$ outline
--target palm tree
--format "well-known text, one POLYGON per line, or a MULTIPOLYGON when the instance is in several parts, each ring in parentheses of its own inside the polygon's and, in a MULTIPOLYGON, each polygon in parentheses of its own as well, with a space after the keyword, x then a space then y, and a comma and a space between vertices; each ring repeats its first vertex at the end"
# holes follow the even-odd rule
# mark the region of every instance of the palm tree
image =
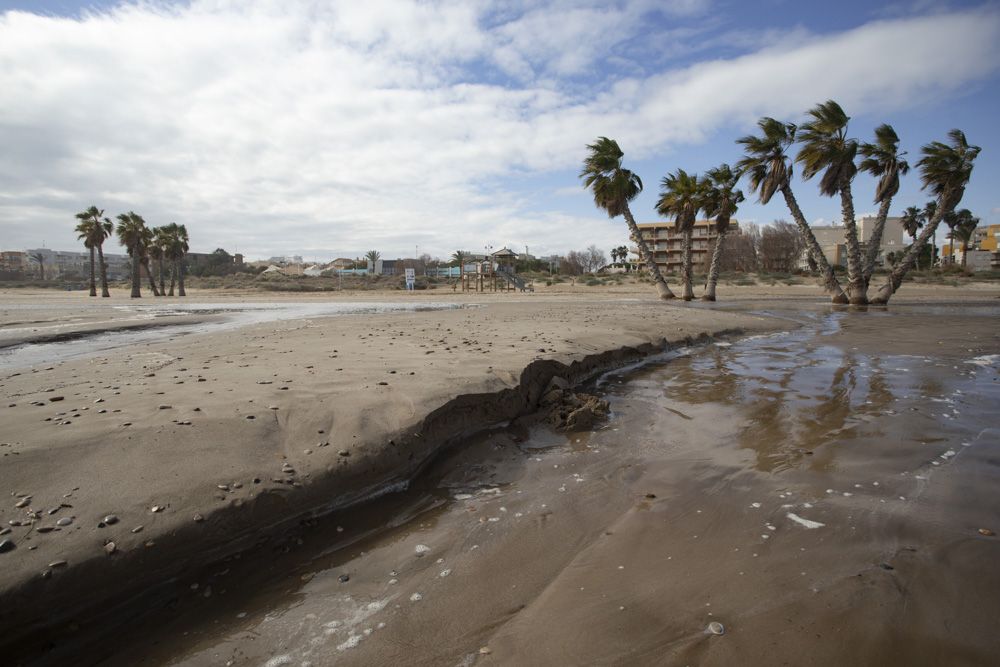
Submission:
POLYGON ((698 212, 702 207, 705 196, 705 182, 700 179, 697 174, 690 174, 679 168, 675 173, 670 173, 661 180, 660 198, 657 203, 656 210, 662 217, 674 217, 676 230, 682 234, 682 265, 683 299, 688 302, 694 298, 691 271, 691 255, 692 235, 698 212))
MULTIPOLYGON (((903 211, 900 221, 905 232, 911 236, 911 244, 916 241, 917 233, 924 224, 923 213, 917 206, 911 206, 903 211)), ((919 257, 917 267, 919 271, 919 257)))
POLYGON ((857 168, 879 178, 876 188, 874 202, 880 205, 873 231, 867 251, 863 269, 866 287, 869 283, 877 261, 884 229, 893 197, 898 193, 901 177, 909 172, 909 163, 902 157, 907 153, 899 150, 899 139, 893 128, 887 124, 882 124, 875 129, 876 143, 862 143, 858 151, 863 158, 857 168))
POLYGON ((166 226, 159 226, 152 229, 152 238, 148 250, 149 257, 156 262, 158 271, 159 291, 158 296, 165 296, 164 271, 164 261, 166 253, 167 236, 166 231, 166 226))
POLYGON ((798 140, 803 144, 795 160, 803 165, 803 178, 808 180, 823 171, 819 188, 822 195, 831 197, 839 193, 847 248, 848 280, 847 294, 851 304, 867 304, 866 287, 857 231, 851 184, 857 172, 854 160, 858 151, 858 141, 847 137, 847 127, 850 119, 836 101, 828 100, 807 112, 811 119, 798 129, 798 140))
POLYGON ((153 230, 144 226, 141 232, 141 258, 140 262, 147 276, 151 290, 156 297, 161 296, 157 288, 155 279, 152 272, 150 264, 150 249, 153 244, 153 230))
POLYGON ((969 144, 964 133, 957 128, 949 132, 949 143, 934 141, 921 148, 923 156, 917 164, 921 174, 922 189, 930 191, 937 198, 933 216, 925 226, 919 237, 892 271, 887 281, 880 289, 873 303, 886 304, 899 287, 908 271, 912 268, 922 248, 933 235, 943 216, 953 210, 960 203, 974 167, 974 163, 982 148, 969 144))
POLYGON ((365 254, 365 258, 371 263, 372 267, 371 271, 368 276, 370 276, 374 274, 376 270, 376 263, 381 257, 380 253, 376 250, 370 250, 365 254))
MULTIPOLYGON (((949 233, 949 237, 953 248, 955 239, 961 242, 963 255, 961 263, 963 271, 967 265, 967 255, 969 242, 972 240, 974 233, 980 222, 980 218, 974 216, 969 209, 964 208, 949 214, 954 216, 954 225, 949 233)), ((954 262, 954 254, 952 256, 954 262)))
MULTIPOLYGON (((82 240, 85 246, 89 251, 90 283, 90 287, 89 296, 96 297, 95 254, 95 248, 91 241, 93 234, 93 224, 87 217, 78 223, 75 230, 78 234, 78 240, 82 240)), ((76 217, 80 217, 79 213, 76 217)))
POLYGON ((165 226, 165 247, 164 252, 166 259, 170 260, 172 267, 170 294, 173 297, 174 282, 175 278, 177 285, 177 296, 186 297, 184 281, 184 258, 189 249, 189 235, 184 224, 171 223, 165 226))
POLYGON ((34 252, 29 255, 29 259, 34 262, 38 264, 40 272, 40 280, 43 281, 45 280, 45 273, 44 266, 45 256, 40 252, 34 252))
POLYGON ((620 245, 622 246, 617 247, 618 254, 620 261, 625 269, 626 272, 628 272, 629 268, 627 260, 628 258, 628 248, 624 245, 620 245))
POLYGON ((706 216, 710 218, 714 217, 717 237, 713 251, 703 301, 716 301, 716 288, 720 267, 724 240, 730 226, 731 218, 744 198, 742 191, 736 188, 740 175, 732 170, 731 166, 725 163, 705 173, 709 185, 703 206, 706 216))
POLYGON ((103 217, 104 211, 99 209, 95 206, 91 206, 86 210, 76 214, 76 218, 81 221, 77 226, 76 231, 80 234, 79 238, 84 241, 85 247, 91 250, 91 296, 96 296, 94 285, 93 253, 96 248, 100 276, 102 297, 110 297, 107 279, 107 267, 103 253, 103 242, 110 237, 114 230, 114 225, 110 219, 103 217), (86 238, 84 238, 82 228, 86 227, 86 238))
POLYGON ((588 153, 579 176, 583 181, 584 187, 592 192, 596 206, 606 212, 610 218, 623 215, 632 240, 637 246, 641 257, 652 277, 660 298, 664 300, 675 298, 662 275, 637 225, 628 205, 642 190, 643 186, 640 177, 622 166, 623 152, 615 140, 600 136, 593 144, 587 145, 588 153))
POLYGON ((736 141, 744 147, 745 156, 736 164, 740 173, 749 175, 751 191, 756 192, 760 203, 767 204, 776 192, 781 192, 806 245, 808 254, 816 261, 824 288, 831 296, 833 303, 847 303, 848 299, 841 288, 832 269, 798 205, 790 185, 793 170, 786 152, 788 148, 794 141, 797 128, 794 124, 782 122, 770 117, 763 117, 758 123, 762 136, 748 135, 736 141))
POLYGON ((126 248, 131 260, 131 298, 141 298, 140 283, 141 285, 140 259, 143 253, 142 245, 144 233, 146 229, 145 222, 141 216, 130 211, 117 216, 118 223, 115 230, 120 244, 126 248))

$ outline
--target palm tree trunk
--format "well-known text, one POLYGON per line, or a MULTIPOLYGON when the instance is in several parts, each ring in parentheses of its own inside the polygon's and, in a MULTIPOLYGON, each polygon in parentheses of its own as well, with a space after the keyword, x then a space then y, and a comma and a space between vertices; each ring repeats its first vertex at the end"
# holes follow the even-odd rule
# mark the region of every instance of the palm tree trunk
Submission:
POLYGON ((132 262, 132 275, 131 298, 141 298, 141 292, 140 288, 141 282, 140 261, 138 258, 140 253, 138 246, 133 247, 132 262))
POLYGON ((963 238, 962 247, 963 253, 963 257, 961 262, 961 266, 964 272, 965 268, 966 270, 967 262, 968 240, 963 238))
POLYGON ((713 251, 707 281, 705 292, 701 299, 704 301, 716 301, 716 288, 720 267, 724 240, 728 231, 729 221, 727 217, 724 226, 720 226, 717 239, 713 251))
POLYGON ((826 257, 814 236, 799 207, 789 184, 785 183, 781 188, 785 201, 807 245, 807 250, 812 256, 818 267, 824 288, 831 297, 832 302, 838 304, 848 304, 848 299, 840 286, 826 257))
POLYGON ((693 222, 687 225, 682 237, 682 269, 683 291, 683 300, 688 301, 693 300, 694 296, 692 282, 692 246, 693 222))
POLYGON ((97 250, 100 267, 100 274, 102 298, 110 297, 107 279, 107 266, 104 257, 102 244, 97 244, 97 250))
POLYGON ((151 290, 154 296, 161 296, 158 292, 155 280, 152 274, 148 257, 143 257, 141 261, 141 266, 145 269, 151 290))
POLYGON ((93 297, 97 297, 96 286, 95 263, 95 249, 92 244, 90 247, 89 245, 90 261, 90 287, 89 296, 93 297))
POLYGON ((873 274, 879 253, 881 242, 891 203, 891 197, 882 202, 877 216, 875 225, 866 255, 864 271, 864 276, 866 288, 870 282, 871 276, 873 274))
POLYGON ((842 211, 848 255, 848 291, 849 303, 857 305, 864 305, 868 303, 867 292, 867 286, 864 276, 864 270, 858 238, 852 192, 850 182, 845 180, 840 185, 840 191, 842 211))
POLYGON ((177 269, 178 291, 178 297, 186 297, 184 282, 184 269, 183 258, 177 259, 177 269))
POLYGON ((170 274, 170 279, 169 296, 173 297, 175 294, 175 285, 177 274, 177 261, 173 260, 171 265, 170 274))
POLYGON ((160 296, 165 296, 164 273, 164 258, 160 257, 157 262, 158 263, 159 285, 160 296))
MULTIPOLYGON (((900 262, 896 265, 885 283, 880 288, 875 298, 871 299, 870 303, 882 305, 887 304, 892 296, 899 288, 907 272, 912 268, 928 240, 934 236, 937 227, 942 219, 954 206, 949 207, 944 205, 948 200, 942 195, 938 200, 937 210, 900 262)), ((956 206, 960 197, 955 200, 956 206)))
POLYGON ((654 281, 660 299, 665 300, 676 298, 676 296, 670 289, 656 264, 653 256, 646 244, 627 204, 625 204, 623 214, 632 240, 637 246, 641 257, 654 281))

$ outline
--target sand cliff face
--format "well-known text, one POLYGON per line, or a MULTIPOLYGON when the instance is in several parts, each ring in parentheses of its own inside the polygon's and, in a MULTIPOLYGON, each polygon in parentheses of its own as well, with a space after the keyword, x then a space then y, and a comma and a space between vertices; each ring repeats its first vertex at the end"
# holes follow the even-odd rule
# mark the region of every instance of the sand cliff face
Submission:
POLYGON ((405 483, 441 450, 480 429, 534 411, 554 376, 573 384, 706 332, 765 330, 776 325, 763 318, 641 302, 586 303, 536 299, 492 303, 460 310, 349 316, 266 323, 214 334, 194 334, 56 364, 0 373, 1 488, 11 491, 0 513, 12 550, 0 555, 0 622, 6 643, 31 648, 25 640, 42 627, 71 626, 96 631, 117 606, 190 568, 245 550, 292 523, 354 503, 405 483))

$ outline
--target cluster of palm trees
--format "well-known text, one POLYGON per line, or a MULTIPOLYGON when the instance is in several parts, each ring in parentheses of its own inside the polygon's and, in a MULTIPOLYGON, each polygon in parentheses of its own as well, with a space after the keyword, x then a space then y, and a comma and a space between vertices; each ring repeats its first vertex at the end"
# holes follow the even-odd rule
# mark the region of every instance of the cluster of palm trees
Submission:
MULTIPOLYGON (((901 260, 893 267, 886 282, 870 300, 867 291, 877 260, 881 239, 893 197, 899 192, 900 177, 910 171, 892 126, 884 124, 876 128, 874 143, 861 142, 848 136, 849 116, 831 99, 808 111, 808 120, 800 126, 764 116, 758 123, 760 133, 737 139, 745 154, 733 168, 724 163, 701 177, 679 169, 663 178, 656 212, 666 217, 673 217, 682 236, 682 268, 683 298, 690 301, 694 296, 691 281, 691 236, 699 210, 714 221, 719 237, 714 250, 703 300, 714 300, 724 235, 744 194, 735 187, 743 177, 763 205, 780 192, 804 240, 811 265, 814 261, 823 285, 834 303, 887 304, 942 220, 952 226, 952 238, 962 240, 961 233, 971 236, 967 221, 960 230, 955 209, 962 198, 980 148, 969 144, 960 129, 949 132, 947 143, 934 141, 923 146, 918 164, 923 189, 935 195, 933 205, 916 214, 923 228, 901 260), (820 175, 819 190, 825 196, 840 196, 847 251, 847 290, 840 284, 797 203, 791 187, 794 163, 800 164, 806 181, 820 175), (872 238, 864 255, 858 239, 851 182, 860 170, 878 178, 874 199, 879 206, 872 238), (788 151, 798 143, 799 153, 793 158, 788 151)), ((595 204, 613 218, 621 214, 662 299, 675 298, 654 260, 627 205, 643 190, 640 177, 622 166, 623 152, 614 140, 601 136, 588 150, 580 176, 585 187, 593 192, 595 204)))
MULTIPOLYGON (((954 244, 956 240, 962 243, 962 258, 961 265, 963 269, 966 267, 968 246, 981 220, 968 209, 963 208, 951 211, 943 216, 941 220, 949 229, 947 236, 950 242, 949 255, 952 263, 954 263, 954 244)), ((906 233, 910 235, 914 242, 920 229, 934 218, 937 206, 936 201, 931 199, 922 209, 915 206, 906 207, 901 217, 900 221, 906 233)), ((919 270, 919 256, 916 263, 919 270)))
POLYGON ((150 228, 141 216, 132 211, 117 216, 117 225, 104 215, 104 211, 94 206, 75 215, 79 222, 76 227, 78 236, 90 253, 90 296, 96 296, 95 251, 99 270, 102 297, 109 297, 106 265, 103 252, 103 244, 112 234, 116 235, 120 244, 125 247, 131 259, 131 298, 141 298, 141 268, 145 269, 153 296, 174 296, 176 286, 178 296, 186 296, 184 284, 183 259, 189 249, 189 237, 185 226, 176 223, 150 228), (165 286, 165 265, 168 261, 170 278, 169 293, 165 286), (151 269, 151 260, 157 262, 159 287, 151 269))
POLYGON ((611 249, 610 253, 613 263, 618 263, 625 264, 626 260, 627 260, 628 250, 626 246, 622 245, 611 249))

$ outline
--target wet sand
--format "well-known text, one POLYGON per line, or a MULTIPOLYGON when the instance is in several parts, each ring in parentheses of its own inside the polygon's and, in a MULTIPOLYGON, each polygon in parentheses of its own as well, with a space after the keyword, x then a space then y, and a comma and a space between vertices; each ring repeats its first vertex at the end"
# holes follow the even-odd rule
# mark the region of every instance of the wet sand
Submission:
POLYGON ((595 430, 566 436, 520 420, 482 434, 438 461, 412 488, 356 510, 302 525, 256 552, 180 580, 144 628, 118 640, 108 665, 509 665, 598 664, 991 665, 1000 649, 1000 569, 1000 503, 1000 434, 994 413, 1000 401, 1000 341, 997 306, 901 305, 889 311, 842 312, 772 302, 751 305, 788 322, 787 331, 681 350, 635 370, 605 375, 594 389, 612 404, 612 419, 595 430), (707 630, 714 621, 723 624, 722 636, 707 630))
POLYGON ((0 485, 8 499, 0 508, 5 552, 0 553, 0 644, 13 663, 65 664, 68 657, 92 663, 108 651, 104 639, 122 637, 122 621, 159 610, 154 601, 170 601, 172 581, 212 563, 252 550, 314 516, 399 488, 443 448, 485 427, 530 411, 553 374, 575 382, 705 332, 772 330, 774 323, 765 317, 687 309, 646 300, 523 298, 508 295, 466 308, 416 312, 370 312, 332 317, 324 312, 123 345, 94 353, 88 336, 63 343, 41 343, 39 349, 78 348, 88 353, 30 367, 5 367, 0 377, 0 485))

